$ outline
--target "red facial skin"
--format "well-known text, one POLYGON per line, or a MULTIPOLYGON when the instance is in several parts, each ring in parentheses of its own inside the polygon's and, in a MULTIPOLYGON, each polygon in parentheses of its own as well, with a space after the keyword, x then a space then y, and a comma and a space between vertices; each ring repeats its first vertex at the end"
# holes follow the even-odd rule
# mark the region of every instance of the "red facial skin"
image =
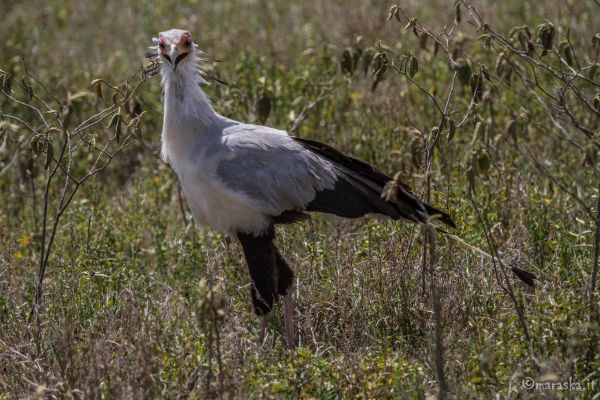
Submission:
POLYGON ((189 50, 192 44, 191 36, 190 34, 186 32, 181 37, 179 44, 179 46, 183 48, 184 49, 189 50))
MULTIPOLYGON (((183 34, 182 35, 179 42, 177 46, 178 47, 182 50, 186 51, 190 51, 192 44, 191 34, 187 33, 187 32, 183 34)), ((164 52, 166 51, 168 46, 166 41, 163 37, 159 37, 159 47, 163 53, 164 52)))
POLYGON ((163 37, 159 37, 159 47, 163 52, 166 49, 167 45, 165 39, 163 37))

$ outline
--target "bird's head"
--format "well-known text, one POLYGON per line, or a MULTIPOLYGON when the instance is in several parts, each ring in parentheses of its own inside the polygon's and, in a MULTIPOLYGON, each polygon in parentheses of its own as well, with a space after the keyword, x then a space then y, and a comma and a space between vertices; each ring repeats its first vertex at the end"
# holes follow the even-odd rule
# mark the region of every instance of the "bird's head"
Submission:
POLYGON ((182 69, 185 65, 192 65, 195 57, 196 47, 188 30, 172 29, 171 30, 159 33, 159 37, 153 39, 155 46, 151 47, 149 52, 147 52, 147 56, 154 56, 158 58, 162 66, 165 73, 169 72, 174 73, 178 70, 182 69))

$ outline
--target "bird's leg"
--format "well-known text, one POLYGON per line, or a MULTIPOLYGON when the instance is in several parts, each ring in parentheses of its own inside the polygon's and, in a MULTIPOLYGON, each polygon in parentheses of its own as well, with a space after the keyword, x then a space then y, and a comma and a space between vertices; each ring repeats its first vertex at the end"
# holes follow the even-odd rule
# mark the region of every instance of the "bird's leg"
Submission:
POLYGON ((286 295, 283 297, 284 315, 284 324, 287 343, 290 349, 294 349, 296 346, 294 326, 293 315, 293 305, 292 301, 291 290, 288 290, 286 295))
POLYGON ((267 315, 260 315, 259 318, 259 343, 262 344, 264 343, 265 336, 267 324, 267 315))

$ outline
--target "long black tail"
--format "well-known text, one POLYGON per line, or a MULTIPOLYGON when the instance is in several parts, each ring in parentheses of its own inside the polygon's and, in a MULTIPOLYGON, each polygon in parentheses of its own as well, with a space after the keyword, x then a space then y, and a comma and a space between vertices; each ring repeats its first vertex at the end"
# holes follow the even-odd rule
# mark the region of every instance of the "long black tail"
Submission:
POLYGON ((409 187, 402 183, 397 183, 397 194, 395 198, 388 201, 382 197, 385 185, 392 179, 366 162, 346 155, 325 144, 307 139, 294 138, 307 148, 334 163, 340 173, 339 177, 333 189, 323 191, 318 193, 314 200, 309 204, 305 210, 329 213, 348 218, 357 218, 369 213, 379 213, 395 219, 404 219, 421 225, 433 220, 438 220, 451 227, 456 227, 450 215, 427 204, 422 202, 411 192, 409 187))

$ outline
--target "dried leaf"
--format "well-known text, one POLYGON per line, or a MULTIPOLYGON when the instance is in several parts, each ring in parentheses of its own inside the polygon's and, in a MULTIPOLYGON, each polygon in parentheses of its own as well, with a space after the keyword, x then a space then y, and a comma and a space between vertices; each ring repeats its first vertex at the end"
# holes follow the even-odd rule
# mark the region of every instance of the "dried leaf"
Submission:
POLYGON ((477 163, 478 171, 484 175, 487 176, 491 165, 491 162, 489 158, 486 154, 482 152, 478 157, 477 159, 477 163))
POLYGON ((447 141, 450 142, 453 138, 455 136, 456 130, 456 124, 453 119, 449 119, 448 126, 449 124, 448 130, 448 134, 447 141))
MULTIPOLYGON (((108 125, 107 128, 112 128, 116 123, 119 118, 120 118, 119 113, 120 112, 118 112, 113 115, 113 116, 110 120, 108 125)), ((120 109, 118 110, 120 111, 120 109)))
POLYGON ((10 75, 6 74, 4 74, 2 84, 2 91, 10 95, 12 92, 11 88, 12 82, 12 78, 10 75))
POLYGON ((459 81, 464 85, 465 85, 469 84, 472 73, 472 70, 471 65, 469 60, 462 58, 461 58, 457 60, 457 65, 458 63, 457 69, 459 81))
POLYGON ((46 157, 46 158, 44 166, 44 169, 48 169, 53 159, 54 150, 53 147, 52 143, 49 141, 47 142, 46 157))
POLYGON ((549 51, 553 48, 554 41, 556 32, 554 25, 550 21, 546 21, 537 27, 538 38, 538 42, 540 42, 542 46, 543 50, 540 56, 544 56, 549 51))
POLYGON ((470 86, 474 101, 477 102, 481 101, 483 92, 483 80, 482 75, 481 73, 477 73, 472 75, 470 81, 470 86))
POLYGON ((351 49, 345 49, 342 54, 340 65, 341 72, 344 74, 350 75, 353 73, 354 69, 354 65, 353 60, 352 53, 351 49))
POLYGON ((408 61, 407 69, 408 75, 412 78, 418 71, 419 67, 418 60, 412 55, 410 55, 408 61))
POLYGON ((517 139, 520 131, 520 127, 519 123, 515 120, 513 119, 507 124, 506 129, 507 134, 512 138, 515 143, 517 142, 517 139))
POLYGON ((91 82, 90 87, 90 88, 94 88, 96 95, 99 99, 103 99, 102 86, 102 80, 100 79, 95 79, 91 82))
POLYGON ((597 92, 595 96, 593 101, 593 105, 595 109, 599 112, 600 112, 600 92, 597 92))
POLYGON ((597 73, 600 69, 600 64, 594 64, 594 65, 590 67, 590 69, 588 73, 588 77, 592 80, 595 80, 595 77, 597 73))
POLYGON ((392 17, 396 16, 397 18, 398 9, 398 5, 392 5, 390 8, 389 13, 387 18, 387 22, 388 21, 392 19, 392 17))
POLYGON ((120 140, 122 125, 122 120, 120 116, 121 115, 119 115, 116 121, 115 126, 115 134, 117 142, 118 143, 120 144, 120 140))
POLYGON ((564 58, 568 65, 573 66, 574 64, 574 56, 572 48, 570 44, 567 40, 563 40, 559 45, 559 54, 564 58))
POLYGON ((427 48, 428 35, 424 34, 425 35, 421 35, 419 42, 420 48, 424 50, 428 49, 427 48))

